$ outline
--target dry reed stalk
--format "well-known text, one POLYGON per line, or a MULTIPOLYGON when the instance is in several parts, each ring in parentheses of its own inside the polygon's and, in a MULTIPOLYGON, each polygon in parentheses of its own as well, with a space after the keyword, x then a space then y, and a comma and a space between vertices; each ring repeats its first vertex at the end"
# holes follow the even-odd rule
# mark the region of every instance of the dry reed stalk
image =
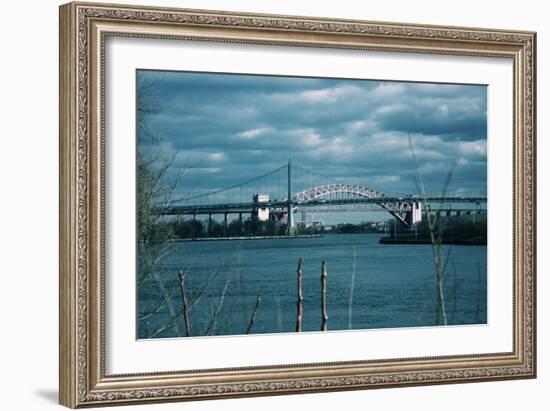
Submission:
MULTIPOLYGON (((447 325, 447 319, 444 289, 444 269, 442 265, 442 258, 441 254, 442 244, 442 237, 443 231, 440 214, 438 213, 434 216, 432 216, 427 205, 425 188, 418 164, 411 137, 408 134, 409 146, 416 170, 416 179, 417 189, 420 193, 423 208, 426 209, 426 214, 432 247, 436 276, 436 296, 437 300, 436 315, 436 324, 440 324, 447 325)), ((445 197, 449 185, 456 165, 455 162, 447 174, 443 189, 442 197, 445 197)))
POLYGON ((296 332, 302 332, 303 305, 302 281, 302 258, 300 258, 298 262, 297 271, 297 317, 296 332))
POLYGON ((352 329, 352 315, 353 297, 355 281, 356 273, 356 247, 354 244, 353 248, 352 263, 352 273, 351 280, 350 293, 348 305, 348 329, 352 329))
POLYGON ((184 284, 185 274, 181 271, 179 272, 180 286, 182 299, 183 309, 183 314, 185 327, 186 337, 190 337, 190 328, 188 312, 188 306, 185 291, 185 282, 184 284))
POLYGON ((453 269, 453 323, 457 324, 456 323, 457 315, 457 290, 458 286, 457 279, 457 273, 455 263, 454 265, 454 261, 452 265, 453 269))
POLYGON ((221 295, 213 312, 210 321, 203 334, 204 335, 209 335, 210 331, 215 329, 219 314, 224 303, 227 290, 229 285, 231 281, 231 271, 227 275, 225 283, 221 295))
POLYGON ((477 269, 477 280, 476 311, 476 322, 480 323, 481 301, 481 289, 482 285, 481 276, 481 264, 478 260, 477 269))
POLYGON ((326 299, 327 295, 327 275, 326 264, 325 260, 322 261, 321 272, 322 298, 322 320, 321 331, 328 331, 328 322, 327 303, 326 299))

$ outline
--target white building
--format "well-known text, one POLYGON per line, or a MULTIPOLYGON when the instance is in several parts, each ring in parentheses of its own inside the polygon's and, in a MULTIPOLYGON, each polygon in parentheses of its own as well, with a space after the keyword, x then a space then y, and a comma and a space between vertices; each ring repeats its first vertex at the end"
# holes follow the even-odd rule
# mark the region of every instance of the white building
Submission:
MULTIPOLYGON (((268 221, 269 219, 269 208, 265 207, 266 208, 254 208, 253 212, 252 213, 252 217, 253 219, 257 219, 259 221, 268 221)), ((265 203, 269 202, 269 195, 267 194, 257 194, 253 196, 253 202, 257 204, 265 203)))

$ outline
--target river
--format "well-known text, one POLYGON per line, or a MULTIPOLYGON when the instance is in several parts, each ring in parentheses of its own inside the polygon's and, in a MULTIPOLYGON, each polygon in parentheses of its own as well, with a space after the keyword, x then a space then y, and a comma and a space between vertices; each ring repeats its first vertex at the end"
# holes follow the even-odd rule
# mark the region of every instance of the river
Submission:
MULTIPOLYGON (((294 332, 296 327, 296 303, 297 299, 296 270, 298 259, 303 258, 303 331, 319 331, 321 326, 321 263, 324 258, 327 264, 327 305, 329 330, 430 326, 436 322, 436 285, 433 253, 431 245, 380 245, 378 234, 337 234, 314 238, 179 242, 173 242, 171 252, 159 262, 159 276, 169 293, 172 311, 165 305, 157 312, 148 315, 138 324, 139 338, 162 337, 174 337, 185 332, 183 317, 179 318, 174 325, 155 335, 155 331, 163 328, 173 315, 182 311, 181 292, 178 285, 178 271, 185 271, 186 299, 191 308, 188 317, 192 335, 225 335, 244 334, 250 324, 257 297, 261 299, 251 333, 294 332)), ((486 246, 445 246, 441 247, 443 260, 447 262, 444 283, 447 324, 478 324, 487 322, 487 279, 486 246)), ((161 293, 154 283, 145 283, 138 289, 138 307, 141 314, 148 314, 159 300, 161 293)))

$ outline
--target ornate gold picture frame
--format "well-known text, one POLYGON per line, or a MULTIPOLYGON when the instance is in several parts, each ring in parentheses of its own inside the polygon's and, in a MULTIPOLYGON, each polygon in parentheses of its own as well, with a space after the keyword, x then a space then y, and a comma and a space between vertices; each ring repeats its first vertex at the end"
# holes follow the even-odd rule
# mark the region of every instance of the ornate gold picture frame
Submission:
POLYGON ((536 33, 530 32, 324 19, 316 18, 84 3, 70 3, 60 7, 60 403, 70 408, 137 403, 299 393, 527 378, 536 376, 536 98, 536 33), (513 227, 512 312, 508 314, 512 325, 511 350, 504 352, 369 359, 351 358, 347 361, 298 362, 286 365, 274 364, 266 357, 262 365, 163 371, 146 370, 139 373, 108 374, 106 370, 106 331, 109 319, 105 312, 106 278, 106 243, 105 211, 110 205, 106 200, 105 104, 108 85, 105 78, 106 42, 112 38, 130 38, 254 45, 260 47, 285 47, 350 50, 408 55, 496 58, 512 62, 513 109, 510 113, 513 139, 512 157, 513 179, 513 204, 492 204, 488 206, 513 208, 513 227))

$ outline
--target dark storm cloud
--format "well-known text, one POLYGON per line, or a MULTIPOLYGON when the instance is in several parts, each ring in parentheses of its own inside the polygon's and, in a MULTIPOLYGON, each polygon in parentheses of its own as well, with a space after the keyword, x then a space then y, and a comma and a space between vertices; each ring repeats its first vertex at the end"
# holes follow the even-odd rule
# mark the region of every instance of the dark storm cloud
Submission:
POLYGON ((435 98, 431 97, 419 98, 413 95, 394 105, 382 109, 376 113, 376 121, 382 129, 424 134, 445 134, 459 139, 480 138, 486 138, 485 124, 486 120, 484 109, 480 103, 481 97, 457 98, 451 100, 453 104, 449 105, 449 98, 435 98))
POLYGON ((410 151, 408 136, 412 139, 420 171, 429 192, 439 192, 447 173, 453 164, 457 165, 450 189, 455 192, 485 194, 486 188, 486 86, 433 84, 239 75, 138 71, 138 83, 151 91, 139 97, 142 102, 150 100, 158 110, 147 119, 149 128, 161 142, 157 149, 177 154, 171 174, 176 175, 177 169, 192 164, 194 169, 186 175, 186 187, 200 187, 200 192, 226 187, 283 166, 291 158, 305 168, 335 181, 365 184, 389 193, 413 193, 416 189, 414 181, 416 170, 410 151))

